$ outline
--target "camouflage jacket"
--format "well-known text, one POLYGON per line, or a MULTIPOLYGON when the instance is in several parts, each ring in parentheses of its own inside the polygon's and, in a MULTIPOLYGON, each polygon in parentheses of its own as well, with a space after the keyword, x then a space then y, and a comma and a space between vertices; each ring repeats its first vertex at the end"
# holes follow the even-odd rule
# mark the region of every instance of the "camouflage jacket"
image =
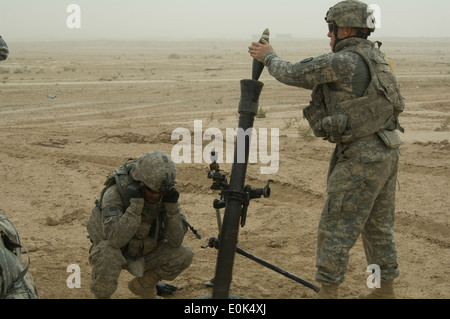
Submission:
POLYGON ((279 81, 285 84, 312 90, 315 86, 328 83, 333 83, 335 90, 347 92, 349 98, 363 95, 364 91, 370 80, 370 73, 362 58, 358 55, 350 52, 334 52, 315 57, 308 58, 296 63, 292 63, 284 60, 278 56, 273 52, 267 52, 263 58, 263 63, 267 68, 269 73, 279 81))
MULTIPOLYGON (((98 244, 102 240, 108 240, 113 247, 120 248, 126 257, 137 257, 145 255, 154 249, 160 240, 167 240, 170 245, 177 247, 181 245, 187 230, 187 224, 184 222, 185 218, 181 211, 179 203, 164 203, 160 202, 153 204, 148 203, 143 199, 129 198, 129 205, 124 203, 122 196, 126 190, 128 185, 134 181, 129 174, 120 174, 118 177, 120 184, 120 191, 116 184, 109 186, 101 197, 101 203, 93 208, 90 219, 87 225, 89 234, 94 244, 98 244)), ((120 167, 118 170, 123 173, 120 167)), ((128 164, 133 166, 133 163, 128 164)))
MULTIPOLYGON (((122 198, 116 185, 112 185, 104 194, 102 203, 103 221, 103 227, 106 237, 114 247, 123 248, 124 253, 134 257, 145 255, 154 249, 160 240, 167 240, 172 246, 177 247, 182 244, 187 228, 183 221, 183 216, 179 203, 171 204, 159 202, 155 204, 150 204, 142 199, 131 199, 128 208, 123 208, 122 198)), ((121 188, 125 190, 129 183, 128 175, 121 178, 121 188)))
POLYGON ((400 93, 399 88, 388 61, 372 41, 359 38, 350 38, 339 41, 334 52, 313 58, 309 58, 294 64, 283 60, 272 52, 266 53, 263 58, 263 63, 267 66, 269 73, 279 81, 285 84, 313 90, 311 106, 308 110, 309 117, 304 113, 316 135, 324 137, 326 128, 330 126, 327 138, 332 142, 338 142, 342 140, 350 142, 385 129, 392 130, 400 127, 398 123, 398 114, 404 109, 403 98, 400 93), (335 136, 329 137, 332 131, 340 131, 335 136))

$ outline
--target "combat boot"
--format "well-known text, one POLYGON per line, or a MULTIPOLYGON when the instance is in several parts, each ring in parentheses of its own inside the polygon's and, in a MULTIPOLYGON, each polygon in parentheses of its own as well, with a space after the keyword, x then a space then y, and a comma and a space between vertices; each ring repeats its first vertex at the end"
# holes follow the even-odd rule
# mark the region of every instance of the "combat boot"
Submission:
POLYGON ((143 299, 162 299, 162 297, 158 296, 156 286, 160 279, 156 274, 151 271, 146 271, 142 277, 136 277, 128 282, 128 287, 131 292, 139 296, 143 299))
POLYGON ((331 284, 328 285, 324 284, 323 284, 319 292, 315 297, 315 299, 338 299, 338 291, 339 285, 331 284))
POLYGON ((367 294, 361 294, 358 299, 396 299, 393 288, 393 280, 390 281, 382 281, 381 284, 381 288, 373 288, 371 292, 367 294))

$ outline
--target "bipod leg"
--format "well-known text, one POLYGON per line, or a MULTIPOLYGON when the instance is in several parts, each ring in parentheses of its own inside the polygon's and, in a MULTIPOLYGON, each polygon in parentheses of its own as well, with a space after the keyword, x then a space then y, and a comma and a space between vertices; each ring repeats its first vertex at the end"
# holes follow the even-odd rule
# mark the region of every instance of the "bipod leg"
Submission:
POLYGON ((216 208, 215 211, 216 211, 216 215, 218 227, 218 230, 219 236, 221 231, 222 225, 222 221, 220 209, 216 208))
POLYGON ((320 291, 320 287, 317 286, 297 276, 293 275, 293 274, 274 265, 260 258, 253 255, 238 247, 237 246, 236 251, 237 253, 254 261, 262 265, 283 275, 309 288, 313 290, 318 293, 320 291))
MULTIPOLYGON (((218 231, 220 237, 220 233, 222 226, 222 220, 220 208, 215 208, 217 221, 218 227, 218 231)), ((219 244, 217 238, 211 238, 210 241, 211 242, 207 244, 209 245, 201 248, 212 247, 219 244)), ((215 276, 213 278, 209 280, 204 283, 207 287, 213 287, 214 285, 215 276)))

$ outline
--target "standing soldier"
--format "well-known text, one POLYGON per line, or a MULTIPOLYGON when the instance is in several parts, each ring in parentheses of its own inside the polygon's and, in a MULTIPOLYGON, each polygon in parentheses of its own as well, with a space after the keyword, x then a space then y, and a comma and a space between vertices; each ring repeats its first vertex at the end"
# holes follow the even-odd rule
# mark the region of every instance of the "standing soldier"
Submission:
POLYGON ((2 37, 0 35, 0 61, 6 60, 9 54, 8 46, 6 44, 2 37))
POLYGON ((105 183, 105 188, 92 211, 90 219, 87 224, 88 233, 93 243, 89 256, 92 272, 89 290, 99 299, 110 298, 117 288, 119 275, 122 269, 126 269, 136 277, 127 284, 130 291, 139 296, 146 299, 156 298, 156 285, 161 279, 173 280, 192 263, 193 252, 183 241, 188 225, 178 203, 179 193, 175 187, 176 167, 169 155, 161 151, 150 151, 136 161, 128 161, 110 174, 105 183))
POLYGON ((344 280, 349 257, 349 251, 361 233, 368 264, 377 264, 381 270, 381 287, 361 298, 394 298, 393 281, 399 274, 394 236, 395 189, 397 176, 400 140, 396 130, 403 131, 398 122, 398 115, 404 110, 404 101, 389 63, 379 48, 382 43, 369 41, 367 37, 375 30, 373 15, 367 4, 356 0, 345 0, 330 8, 326 15, 332 52, 318 57, 305 59, 295 64, 285 61, 276 55, 271 45, 263 40, 263 44, 253 43, 249 48, 250 55, 265 64, 269 73, 282 83, 312 90, 312 102, 302 111, 315 135, 336 144, 330 163, 327 181, 327 198, 319 221, 316 268, 316 279, 322 286, 317 298, 338 298, 338 287, 344 280))

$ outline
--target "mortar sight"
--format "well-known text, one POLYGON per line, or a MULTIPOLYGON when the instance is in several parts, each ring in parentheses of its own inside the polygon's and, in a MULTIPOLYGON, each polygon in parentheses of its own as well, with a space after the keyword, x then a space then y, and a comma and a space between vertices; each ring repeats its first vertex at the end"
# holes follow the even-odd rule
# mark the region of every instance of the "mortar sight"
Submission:
POLYGON ((218 153, 213 151, 212 150, 210 157, 211 159, 210 170, 207 175, 208 178, 213 180, 213 184, 211 185, 210 189, 215 190, 227 189, 228 188, 228 184, 226 176, 226 174, 221 171, 219 165, 216 161, 218 157, 218 153))

